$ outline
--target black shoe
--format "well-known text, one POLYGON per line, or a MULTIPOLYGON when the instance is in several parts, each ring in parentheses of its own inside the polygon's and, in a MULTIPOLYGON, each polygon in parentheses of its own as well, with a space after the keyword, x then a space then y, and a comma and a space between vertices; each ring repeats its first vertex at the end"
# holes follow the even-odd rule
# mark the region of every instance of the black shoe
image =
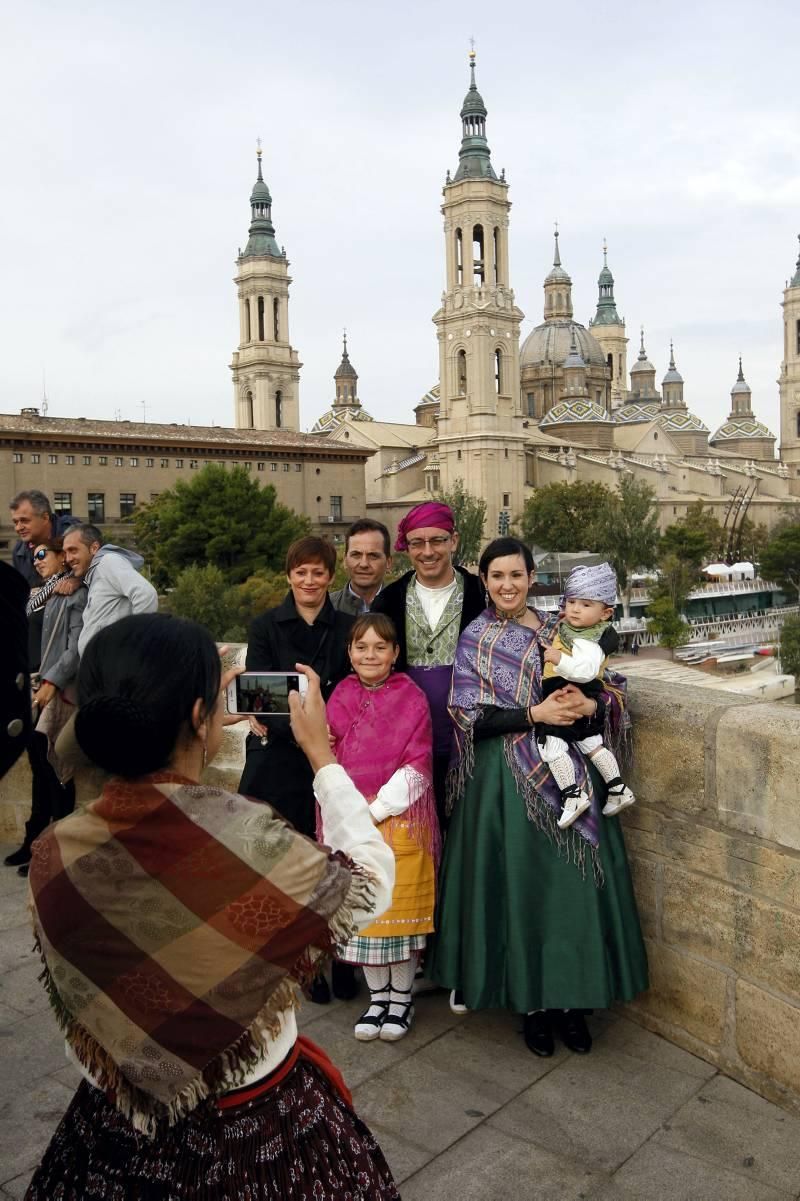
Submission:
POLYGON ((22 877, 27 878, 29 874, 29 864, 27 863, 20 866, 17 870, 17 874, 22 877))
POLYGON ((570 1050, 579 1054, 586 1054, 591 1050, 592 1040, 583 1013, 579 1010, 567 1010, 556 1013, 556 1021, 558 1032, 564 1045, 570 1050))
POLYGON ((309 999, 316 1004, 329 1004, 331 1000, 331 995, 327 980, 324 975, 319 974, 312 982, 308 992, 309 999))
POLYGON ((331 967, 331 979, 333 996, 342 1000, 351 1000, 359 994, 359 983, 354 965, 334 960, 331 967))
POLYGON ((527 1048, 539 1057, 551 1057, 554 1052, 554 1041, 550 1016, 545 1010, 524 1015, 524 1036, 527 1048))
POLYGON ((23 844, 18 850, 6 856, 3 863, 7 866, 17 867, 29 863, 31 859, 31 851, 29 845, 23 844))

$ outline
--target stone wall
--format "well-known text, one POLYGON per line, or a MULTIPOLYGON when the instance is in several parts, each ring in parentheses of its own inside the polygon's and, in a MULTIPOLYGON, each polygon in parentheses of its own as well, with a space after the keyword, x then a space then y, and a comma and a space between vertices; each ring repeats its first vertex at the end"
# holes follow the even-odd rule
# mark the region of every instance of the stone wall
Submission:
POLYGON ((759 704, 738 696, 689 688, 679 692, 669 685, 637 679, 630 686, 634 730, 632 782, 640 803, 625 813, 623 820, 649 957, 652 989, 625 1008, 630 1017, 698 1055, 766 1097, 800 1114, 800 708, 784 704, 759 704))
MULTIPOLYGON (((765 1096, 800 1114, 800 706, 758 703, 733 694, 675 686, 637 678, 630 685, 634 729, 632 782, 640 802, 622 816, 650 962, 651 990, 625 1008, 631 1018, 697 1054, 765 1096)), ((25 759, 0 784, 0 840, 11 843, 20 835, 31 784, 25 759)), ((244 759, 245 724, 227 729, 222 750, 207 774, 215 782, 236 789, 244 759)))

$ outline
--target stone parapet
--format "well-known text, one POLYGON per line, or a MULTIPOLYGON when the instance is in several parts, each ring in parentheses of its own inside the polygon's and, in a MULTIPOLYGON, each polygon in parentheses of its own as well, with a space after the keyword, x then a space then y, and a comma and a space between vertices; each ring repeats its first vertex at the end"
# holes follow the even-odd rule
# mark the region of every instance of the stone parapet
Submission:
POLYGON ((634 734, 631 782, 639 803, 624 814, 623 822, 650 961, 651 989, 625 1008, 630 1017, 697 1054, 766 1097, 800 1114, 800 708, 785 704, 760 704, 743 697, 635 678, 629 683, 634 734))

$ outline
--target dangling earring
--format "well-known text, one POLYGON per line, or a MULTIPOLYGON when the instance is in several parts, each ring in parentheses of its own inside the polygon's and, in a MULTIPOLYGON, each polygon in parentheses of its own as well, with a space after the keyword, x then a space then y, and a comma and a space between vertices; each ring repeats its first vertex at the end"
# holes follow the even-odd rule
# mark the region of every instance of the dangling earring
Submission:
POLYGON ((485 602, 485 606, 490 608, 491 601, 488 589, 484 589, 485 602))

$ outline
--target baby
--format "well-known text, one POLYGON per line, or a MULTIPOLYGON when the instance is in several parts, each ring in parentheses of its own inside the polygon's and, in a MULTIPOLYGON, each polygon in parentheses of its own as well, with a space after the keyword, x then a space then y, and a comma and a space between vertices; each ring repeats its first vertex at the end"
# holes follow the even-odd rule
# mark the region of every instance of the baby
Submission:
MULTIPOLYGON (((568 683, 576 685, 587 697, 598 700, 603 690, 602 678, 608 656, 617 649, 619 641, 611 622, 617 591, 616 575, 608 562, 592 567, 577 566, 568 576, 562 601, 564 615, 553 643, 544 653, 543 692, 544 697, 568 683)), ((603 717, 578 718, 573 726, 536 726, 542 760, 546 762, 560 789, 563 809, 557 824, 561 830, 569 827, 591 804, 586 792, 576 784, 575 770, 569 755, 568 743, 573 743, 590 758, 608 786, 608 800, 602 811, 604 816, 613 816, 636 801, 634 795, 622 780, 616 758, 602 742, 603 717)))

